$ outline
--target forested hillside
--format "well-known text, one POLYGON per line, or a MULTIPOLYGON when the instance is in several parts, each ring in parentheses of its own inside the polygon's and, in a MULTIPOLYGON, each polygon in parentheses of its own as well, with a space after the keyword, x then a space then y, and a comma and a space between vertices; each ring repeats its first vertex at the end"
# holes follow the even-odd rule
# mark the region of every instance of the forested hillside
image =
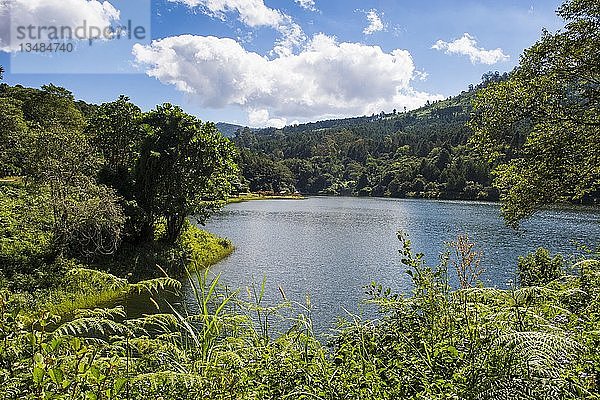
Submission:
POLYGON ((473 133, 467 125, 472 111, 472 103, 477 91, 491 83, 506 80, 509 75, 491 72, 484 75, 482 83, 456 96, 410 111, 383 113, 377 115, 288 126, 282 129, 240 130, 234 140, 240 151, 240 166, 251 191, 298 191, 309 194, 436 198, 497 200, 498 194, 491 184, 490 165, 466 144, 473 133))

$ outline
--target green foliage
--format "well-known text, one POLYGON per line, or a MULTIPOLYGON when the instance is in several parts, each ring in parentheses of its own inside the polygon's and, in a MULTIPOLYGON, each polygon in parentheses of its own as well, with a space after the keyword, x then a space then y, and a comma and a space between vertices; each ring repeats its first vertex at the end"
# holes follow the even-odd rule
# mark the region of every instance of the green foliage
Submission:
POLYGON ((107 178, 116 188, 125 189, 131 185, 132 171, 138 158, 142 138, 144 133, 141 126, 142 111, 125 96, 121 96, 116 101, 102 104, 96 110, 89 120, 86 129, 95 147, 100 151, 104 158, 104 172, 107 178), (126 176, 125 182, 118 182, 120 175, 126 176))
MULTIPOLYGON (((488 288, 471 288, 455 291, 449 290, 447 266, 444 261, 437 269, 425 266, 421 255, 411 255, 409 242, 401 235, 404 246, 402 262, 409 267, 414 284, 412 295, 406 298, 394 295, 378 286, 372 286, 373 301, 388 312, 383 322, 367 330, 362 326, 355 328, 353 333, 356 343, 374 343, 360 357, 371 366, 374 360, 382 366, 378 383, 386 385, 380 398, 476 398, 485 399, 508 398, 522 399, 581 398, 596 398, 598 387, 588 379, 596 350, 594 346, 586 348, 582 343, 597 336, 592 325, 579 326, 577 320, 582 317, 586 320, 598 318, 588 305, 570 306, 572 297, 587 291, 586 297, 598 291, 598 287, 592 289, 584 283, 587 278, 572 277, 564 283, 553 282, 548 286, 503 290, 488 288)), ((595 273, 586 272, 590 279, 595 273)), ((349 353, 351 359, 357 353, 349 353)))
POLYGON ((551 282, 556 279, 560 278, 564 274, 565 264, 561 254, 552 257, 547 249, 539 248, 533 253, 528 254, 524 257, 519 257, 517 269, 521 286, 542 286, 551 282))
POLYGON ((152 232, 152 228, 157 220, 165 218, 167 228, 167 238, 171 243, 175 242, 181 233, 186 218, 191 215, 203 224, 211 212, 219 208, 227 198, 231 190, 231 182, 235 176, 236 167, 233 161, 234 149, 229 140, 223 138, 212 123, 203 124, 196 118, 183 112, 180 108, 165 104, 146 114, 143 120, 148 133, 144 140, 136 174, 136 199, 147 215, 148 233, 152 232))
POLYGON ((178 244, 188 257, 187 268, 192 271, 201 271, 217 263, 231 254, 234 250, 233 244, 229 240, 221 238, 200 229, 192 225, 188 222, 184 227, 183 232, 178 240, 178 244))
POLYGON ((0 185, 0 277, 7 280, 12 289, 32 289, 46 286, 56 281, 56 275, 60 275, 61 271, 60 262, 53 262, 51 257, 52 249, 52 223, 51 212, 48 206, 48 196, 47 192, 32 191, 20 185, 11 186, 5 185, 0 185))
POLYGON ((12 87, 5 84, 0 86, 0 97, 9 98, 20 102, 22 111, 28 126, 32 129, 42 129, 58 125, 69 131, 81 131, 85 125, 85 121, 81 112, 75 103, 72 93, 65 89, 51 84, 42 86, 41 90, 30 88, 25 88, 19 85, 12 87))
POLYGON ((145 133, 141 126, 142 111, 125 96, 121 96, 116 101, 102 104, 92 110, 85 131, 90 138, 90 142, 101 155, 102 159, 97 181, 115 189, 120 197, 119 204, 122 208, 125 216, 125 223, 123 229, 123 240, 131 242, 138 242, 146 223, 146 215, 137 202, 135 196, 135 170, 139 157, 143 138, 145 133))
POLYGON ((156 225, 155 232, 156 236, 154 241, 140 244, 128 243, 123 243, 120 248, 115 254, 97 259, 91 264, 96 268, 122 276, 126 275, 131 279, 146 279, 150 277, 164 276, 165 271, 169 276, 184 278, 186 269, 194 271, 201 271, 215 264, 229 255, 234 251, 234 247, 229 240, 221 238, 202 230, 186 221, 181 235, 175 244, 169 243, 166 239, 166 226, 163 222, 156 225))
MULTIPOLYGON (((2 217, 0 221, 0 280, 16 290, 45 289, 50 297, 66 289, 57 286, 65 272, 79 261, 138 279, 158 275, 157 264, 179 277, 187 265, 194 269, 215 263, 233 251, 230 243, 184 224, 188 215, 193 214, 203 222, 211 211, 219 207, 230 190, 229 178, 234 177, 233 148, 210 124, 203 124, 180 110, 165 106, 143 117, 141 111, 123 96, 114 102, 97 106, 75 101, 71 93, 53 85, 45 86, 40 90, 0 85, 0 105, 5 123, 1 124, 0 160, 2 165, 1 175, 22 174, 26 176, 2 180, 0 197, 2 217), (154 237, 136 247, 149 223, 153 226, 162 218, 167 221, 167 234, 156 241, 154 237), (186 234, 178 243, 174 243, 183 228, 186 234), (150 152, 142 159, 142 144, 150 152), (136 175, 144 177, 136 187, 136 175), (148 203, 161 204, 154 210, 148 203), (148 193, 162 197, 148 199, 148 193), (152 187, 142 186, 155 181, 152 187)), ((80 281, 78 286, 87 288, 84 292, 77 290, 67 299, 56 299, 59 309, 84 306, 90 303, 107 304, 124 295, 123 287, 112 287, 94 294, 80 281)))
MULTIPOLYGON (((90 308, 74 308, 68 313, 53 313, 64 310, 51 303, 39 304, 37 310, 30 310, 21 297, 2 291, 0 295, 0 371, 1 394, 3 399, 29 398, 56 399, 123 399, 129 386, 128 365, 133 347, 124 345, 120 340, 129 340, 135 330, 140 330, 137 321, 121 322, 126 315, 122 307, 98 309, 90 308)), ((79 269, 70 272, 64 280, 64 285, 81 290, 90 290, 79 286, 81 278, 91 278, 96 292, 104 283, 106 289, 117 284, 125 293, 137 290, 143 287, 153 290, 159 287, 172 286, 166 281, 143 282, 132 288, 117 278, 94 271, 79 269)))
POLYGON ((20 175, 24 167, 24 160, 27 155, 26 151, 29 137, 29 132, 20 103, 14 99, 0 97, 0 177, 15 175, 20 175))
POLYGON ((600 78, 598 49, 600 45, 600 10, 594 0, 568 0, 557 12, 566 22, 565 29, 554 34, 544 32, 542 38, 524 53, 518 66, 507 81, 490 85, 479 93, 475 102, 475 114, 471 124, 476 134, 474 142, 493 160, 502 163, 496 171, 496 185, 502 193, 504 215, 508 223, 515 225, 545 205, 571 201, 586 202, 597 198, 600 173, 598 168, 600 127, 600 93, 598 86, 600 78))
POLYGON ((115 251, 121 239, 124 217, 113 189, 97 184, 94 177, 98 167, 98 160, 84 135, 78 132, 67 131, 58 125, 37 133, 35 141, 33 159, 29 169, 31 173, 30 178, 42 187, 47 188, 52 209, 54 242, 55 248, 58 254, 93 256, 97 254, 109 254, 115 251))

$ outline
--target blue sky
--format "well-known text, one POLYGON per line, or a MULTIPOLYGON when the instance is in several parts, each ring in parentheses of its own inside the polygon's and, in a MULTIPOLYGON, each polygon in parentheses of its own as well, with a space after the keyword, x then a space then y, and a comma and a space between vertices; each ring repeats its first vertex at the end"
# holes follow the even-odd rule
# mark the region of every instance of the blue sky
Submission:
MULTIPOLYGON (((131 19, 150 28, 152 36, 142 42, 126 41, 95 44, 68 58, 53 57, 53 68, 38 59, 18 56, 4 78, 6 83, 37 87, 50 82, 72 90, 77 98, 96 103, 113 100, 124 93, 145 110, 163 102, 175 103, 204 120, 221 121, 259 126, 288 124, 324 118, 360 115, 392 109, 414 108, 427 101, 454 95, 478 80, 488 70, 509 71, 518 63, 519 55, 539 38, 542 29, 557 30, 563 25, 554 12, 560 1, 433 1, 233 0, 151 0, 137 0, 137 8, 124 0, 109 0, 110 4, 87 0, 44 0, 46 9, 22 11, 17 7, 28 0, 10 0, 22 20, 32 19, 39 24, 46 18, 73 20, 72 12, 79 18, 110 21, 118 10, 120 20, 131 19), (12 73, 26 70, 70 73, 12 73), (127 73, 89 73, 90 71, 127 73)), ((0 53, 0 64, 6 67, 17 51, 8 47, 4 38, 4 51, 0 53)))

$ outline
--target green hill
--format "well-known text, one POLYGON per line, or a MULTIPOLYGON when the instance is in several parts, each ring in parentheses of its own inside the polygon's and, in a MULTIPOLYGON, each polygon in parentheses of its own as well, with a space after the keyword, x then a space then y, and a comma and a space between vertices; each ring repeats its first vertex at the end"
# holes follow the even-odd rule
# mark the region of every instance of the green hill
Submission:
POLYGON ((486 82, 503 79, 508 75, 495 74, 484 75, 484 83, 457 96, 429 104, 413 111, 385 113, 376 115, 311 123, 286 127, 282 129, 269 128, 253 132, 247 129, 240 131, 234 140, 241 152, 239 162, 246 182, 252 191, 298 191, 308 194, 466 199, 497 200, 498 193, 491 186, 490 167, 467 146, 471 132, 467 125, 471 111, 471 102, 478 88, 485 86, 486 82))

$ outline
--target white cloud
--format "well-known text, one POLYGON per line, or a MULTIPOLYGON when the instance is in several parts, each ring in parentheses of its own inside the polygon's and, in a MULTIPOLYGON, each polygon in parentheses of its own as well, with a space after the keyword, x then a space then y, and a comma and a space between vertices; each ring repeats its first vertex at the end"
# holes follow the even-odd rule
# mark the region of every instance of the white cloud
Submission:
POLYGON ((446 42, 442 40, 438 40, 432 47, 432 49, 443 51, 447 54, 456 54, 468 56, 473 64, 479 63, 489 65, 508 60, 509 56, 505 54, 501 48, 498 48, 494 50, 487 50, 478 47, 475 38, 468 33, 464 33, 462 37, 451 42, 446 42))
POLYGON ((369 25, 362 31, 366 35, 370 35, 376 32, 382 31, 386 28, 381 18, 376 9, 372 9, 366 13, 367 18, 369 25))
POLYGON ((133 53, 138 63, 146 69, 147 74, 188 94, 205 107, 218 108, 234 105, 240 106, 248 112, 250 122, 254 125, 266 124, 281 125, 288 121, 370 114, 395 108, 415 108, 430 100, 442 98, 413 90, 410 82, 418 76, 410 52, 398 49, 386 54, 379 46, 369 46, 357 43, 338 43, 334 38, 321 34, 313 37, 298 54, 281 55, 271 60, 256 53, 247 51, 237 42, 232 39, 189 35, 170 37, 155 41, 149 46, 134 45, 133 53))
POLYGON ((207 14, 225 20, 226 18, 225 14, 234 12, 238 14, 239 20, 250 27, 269 26, 276 28, 286 22, 287 16, 279 10, 272 9, 266 6, 263 0, 168 0, 171 2, 182 3, 192 8, 199 7, 207 14))
POLYGON ((307 39, 302 29, 298 24, 294 23, 290 19, 290 23, 279 26, 277 29, 280 33, 283 36, 275 42, 273 53, 279 56, 288 56, 292 54, 295 48, 299 48, 307 39))
POLYGON ((265 5, 264 0, 167 0, 171 2, 181 3, 193 8, 199 8, 206 14, 222 20, 227 20, 227 14, 232 13, 236 14, 239 21, 251 28, 265 27, 270 27, 278 31, 283 37, 275 43, 273 53, 277 55, 288 55, 292 53, 294 48, 299 46, 307 39, 301 27, 293 21, 292 17, 279 10, 271 8, 265 5))
POLYGON ((299 4, 301 7, 310 11, 314 11, 315 12, 319 10, 316 8, 315 1, 313 0, 295 0, 295 2, 299 4))
POLYGON ((270 118, 269 111, 265 109, 250 109, 248 113, 248 122, 251 127, 269 127, 282 128, 287 125, 287 118, 270 118))
MULTIPOLYGON (((112 22, 119 20, 120 13, 110 2, 93 0, 0 0, 0 51, 8 52, 18 50, 20 43, 35 42, 48 42, 48 31, 37 32, 37 27, 69 27, 74 29, 81 26, 85 22, 87 27, 97 27, 101 29, 111 26, 112 22), (31 25, 36 28, 32 36, 27 35, 23 38, 19 38, 17 27, 29 27, 31 25), (41 33, 40 38, 37 33, 41 33)), ((89 31, 82 31, 83 39, 90 38, 89 31)))

